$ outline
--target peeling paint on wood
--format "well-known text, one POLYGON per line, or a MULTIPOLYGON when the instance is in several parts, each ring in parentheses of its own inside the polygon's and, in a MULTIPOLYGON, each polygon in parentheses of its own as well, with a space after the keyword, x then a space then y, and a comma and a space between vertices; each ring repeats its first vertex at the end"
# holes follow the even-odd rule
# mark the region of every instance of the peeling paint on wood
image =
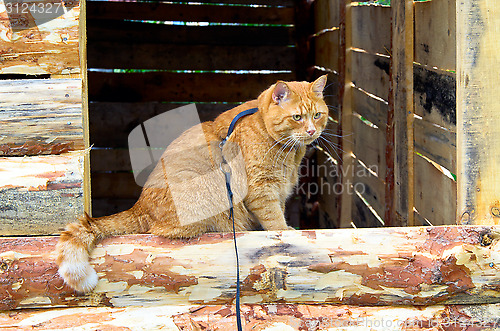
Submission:
MULTIPOLYGON (((408 307, 359 307, 340 305, 297 305, 296 304, 243 305, 241 311, 244 330, 278 330, 282 331, 293 330, 315 331, 320 330, 357 330, 361 329, 394 330, 454 330, 472 329, 493 330, 500 327, 500 305, 454 306, 436 306, 424 308, 408 307)), ((94 329, 105 330, 182 330, 186 331, 205 330, 236 330, 235 306, 217 305, 215 306, 170 306, 111 308, 106 307, 94 308, 74 308, 43 310, 22 310, 0 313, 0 328, 20 330, 72 330, 76 328, 84 330, 94 329)))
POLYGON ((83 151, 77 151, 58 155, 19 157, 0 157, 0 235, 23 235, 50 234, 59 233, 66 223, 74 220, 83 213, 83 190, 82 186, 83 170, 83 151))
MULTIPOLYGON (((396 228, 356 230, 319 230, 311 237, 311 231, 259 232, 238 233, 240 255, 243 303, 264 303, 275 302, 298 303, 328 303, 358 305, 415 305, 500 303, 500 242, 500 230, 496 227, 435 227, 431 228, 396 228)), ((93 251, 92 262, 100 277, 96 290, 89 295, 78 295, 61 282, 52 254, 57 238, 1 238, 0 309, 70 306, 105 306, 118 307, 138 305, 181 304, 231 304, 235 294, 235 266, 232 238, 230 234, 208 234, 192 240, 173 240, 147 235, 124 236, 106 239, 93 251)))
POLYGON ((82 117, 82 83, 80 79, 35 79, 31 80, 0 80, 0 87, 2 98, 0 105, 0 124, 2 128, 0 135, 0 156, 16 156, 50 154, 60 154, 72 150, 82 150, 84 146, 83 140, 82 117))
MULTIPOLYGON (((39 22, 29 13, 21 8, 18 15, 15 7, 9 7, 17 2, 0 0, 0 74, 74 74, 80 72, 78 47, 79 29, 78 31, 80 8, 78 1, 64 1, 65 13, 61 16, 39 22)), ((49 15, 48 1, 41 3, 34 1, 23 1, 18 4, 36 5, 37 10, 44 8, 47 12, 45 16, 49 15)), ((50 1, 52 12, 55 12, 58 5, 64 5, 58 1, 50 1)))

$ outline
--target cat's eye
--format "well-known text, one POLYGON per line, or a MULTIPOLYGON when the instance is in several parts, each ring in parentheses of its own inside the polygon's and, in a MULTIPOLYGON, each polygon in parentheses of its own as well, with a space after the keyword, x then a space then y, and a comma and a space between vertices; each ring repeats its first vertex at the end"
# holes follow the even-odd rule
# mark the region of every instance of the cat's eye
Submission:
POLYGON ((322 114, 318 112, 318 113, 315 114, 313 118, 315 119, 319 119, 320 118, 322 114))
POLYGON ((302 118, 302 116, 297 114, 293 115, 292 118, 296 121, 300 121, 302 118))

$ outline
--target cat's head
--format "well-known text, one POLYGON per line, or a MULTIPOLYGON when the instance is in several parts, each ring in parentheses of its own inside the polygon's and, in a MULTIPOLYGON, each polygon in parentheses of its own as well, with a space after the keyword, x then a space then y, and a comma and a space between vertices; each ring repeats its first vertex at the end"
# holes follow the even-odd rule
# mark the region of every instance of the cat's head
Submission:
POLYGON ((259 99, 260 107, 267 131, 273 139, 284 144, 289 143, 295 143, 302 146, 311 143, 319 137, 327 124, 328 118, 328 108, 323 99, 323 92, 327 79, 327 74, 320 77, 312 83, 304 82, 289 82, 279 81, 263 93, 259 99))

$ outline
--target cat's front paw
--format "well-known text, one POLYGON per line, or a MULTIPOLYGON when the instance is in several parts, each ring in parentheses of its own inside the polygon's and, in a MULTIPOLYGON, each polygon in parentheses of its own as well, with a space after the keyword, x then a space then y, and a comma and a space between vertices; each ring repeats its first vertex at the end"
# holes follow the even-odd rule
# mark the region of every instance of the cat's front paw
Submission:
POLYGON ((79 292, 86 293, 92 291, 96 286, 98 282, 98 277, 96 272, 88 262, 86 263, 80 263, 76 264, 62 263, 59 268, 58 272, 59 274, 69 286, 79 292))

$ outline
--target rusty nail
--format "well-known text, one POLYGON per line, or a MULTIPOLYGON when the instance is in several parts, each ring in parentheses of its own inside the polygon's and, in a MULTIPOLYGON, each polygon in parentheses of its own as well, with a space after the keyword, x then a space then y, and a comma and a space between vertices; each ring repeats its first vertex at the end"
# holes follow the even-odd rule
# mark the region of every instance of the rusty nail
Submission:
POLYGON ((500 217, 500 209, 497 207, 492 207, 491 210, 491 214, 495 217, 500 217))

